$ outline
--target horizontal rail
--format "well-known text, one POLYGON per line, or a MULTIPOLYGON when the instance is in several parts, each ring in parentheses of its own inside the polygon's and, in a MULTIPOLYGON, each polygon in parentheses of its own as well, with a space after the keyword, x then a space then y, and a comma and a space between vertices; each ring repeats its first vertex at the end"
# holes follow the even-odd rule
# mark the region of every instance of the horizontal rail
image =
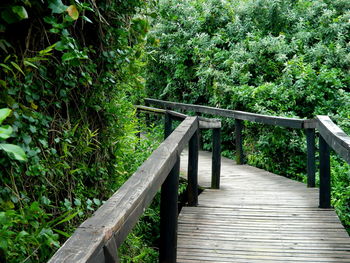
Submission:
POLYGON ((223 109, 212 107, 199 105, 179 103, 175 102, 171 102, 154 99, 146 98, 145 102, 150 104, 167 108, 178 109, 198 112, 206 114, 215 115, 242 120, 245 120, 264 124, 280 126, 292 128, 297 128, 301 129, 304 128, 304 122, 306 121, 310 122, 310 121, 302 119, 283 117, 265 115, 234 110, 223 109))
POLYGON ((302 119, 291 118, 274 116, 265 115, 259 114, 240 111, 234 111, 234 118, 236 119, 243 120, 260 123, 270 125, 286 127, 291 128, 295 128, 302 129, 303 127, 304 120, 302 119))
POLYGON ((198 124, 197 117, 187 117, 152 154, 126 182, 122 185, 120 189, 97 210, 92 217, 88 219, 79 226, 74 233, 63 245, 50 260, 49 263, 68 262, 80 263, 87 262, 116 262, 109 259, 117 255, 116 249, 121 244, 138 220, 144 211, 149 205, 157 192, 178 160, 179 155, 198 128, 198 124))
POLYGON ((327 116, 323 116, 319 115, 318 117, 317 115, 317 128, 319 132, 324 139, 331 148, 345 160, 350 164, 350 137, 342 130, 327 116))
MULTIPOLYGON (((183 120, 188 117, 190 117, 188 115, 177 112, 174 111, 161 109, 147 106, 137 105, 136 104, 136 109, 140 111, 153 113, 156 114, 165 114, 167 113, 171 115, 173 119, 179 120, 183 120)), ((198 116, 199 122, 199 128, 202 129, 212 129, 221 128, 221 121, 217 119, 206 118, 204 117, 198 116)))

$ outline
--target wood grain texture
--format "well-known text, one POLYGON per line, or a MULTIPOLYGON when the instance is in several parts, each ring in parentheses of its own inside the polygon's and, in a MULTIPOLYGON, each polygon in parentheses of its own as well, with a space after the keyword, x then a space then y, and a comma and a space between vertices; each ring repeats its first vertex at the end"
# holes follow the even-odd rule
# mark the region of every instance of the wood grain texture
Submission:
POLYGON ((317 129, 328 145, 346 161, 350 164, 350 136, 349 136, 342 131, 328 116, 317 116, 317 129))
POLYGON ((180 110, 190 111, 219 116, 237 119, 244 120, 271 125, 294 128, 304 128, 304 122, 307 121, 306 123, 311 125, 315 122, 313 122, 302 119, 284 117, 264 115, 260 114, 246 112, 234 110, 222 109, 213 107, 198 105, 173 102, 147 98, 144 102, 150 104, 165 108, 170 108, 180 110))
MULTIPOLYGON (((308 188, 305 184, 282 177, 248 165, 236 165, 233 161, 222 157, 221 170, 221 190, 209 189, 211 178, 211 153, 201 151, 199 155, 199 185, 207 187, 199 197, 199 203, 197 207, 184 207, 179 215, 177 263, 218 262, 225 263, 234 262, 238 263, 289 262, 311 263, 320 262, 350 262, 350 238, 342 225, 333 209, 318 209, 318 188, 308 188)), ((183 151, 182 156, 182 175, 186 174, 187 151, 183 151)))

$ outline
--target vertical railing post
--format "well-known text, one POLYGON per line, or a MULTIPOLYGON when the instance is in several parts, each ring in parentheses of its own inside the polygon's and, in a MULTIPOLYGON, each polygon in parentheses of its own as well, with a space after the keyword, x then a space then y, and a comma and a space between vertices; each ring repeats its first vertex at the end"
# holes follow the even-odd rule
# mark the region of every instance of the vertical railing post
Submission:
POLYGON ((175 164, 170 173, 164 182, 161 188, 160 220, 160 237, 159 260, 160 263, 176 263, 177 245, 177 232, 178 210, 178 190, 179 180, 180 158, 181 157, 177 156, 177 160, 175 164))
MULTIPOLYGON (((150 114, 145 114, 145 119, 146 127, 149 127, 150 125, 150 114)), ((147 102, 143 103, 146 105, 144 106, 149 106, 151 105, 147 102)))
POLYGON ((306 129, 307 147, 307 186, 310 187, 315 187, 315 129, 306 129))
POLYGON ((136 135, 139 141, 141 137, 141 124, 140 126, 141 117, 140 110, 137 109, 136 112, 136 116, 138 124, 137 128, 138 130, 136 135))
POLYGON ((213 131, 213 136, 212 141, 213 139, 212 146, 212 171, 211 188, 215 189, 219 189, 220 187, 220 182, 221 162, 221 129, 219 128, 214 128, 213 131))
POLYGON ((327 143, 321 135, 319 137, 319 144, 320 166, 320 179, 319 200, 319 207, 322 208, 330 208, 331 206, 330 202, 331 200, 331 192, 330 171, 330 151, 329 147, 327 143))
MULTIPOLYGON (((201 150, 203 150, 203 146, 204 142, 203 144, 203 139, 201 131, 199 130, 198 138, 199 148, 201 150)), ((195 112, 195 115, 199 117, 203 115, 202 114, 201 112, 195 112)))
POLYGON ((166 139, 172 132, 172 119, 171 115, 167 112, 166 111, 164 118, 164 139, 166 139))
POLYGON ((236 152, 236 163, 239 164, 244 164, 243 145, 242 135, 243 125, 243 121, 238 119, 235 119, 235 134, 236 152))
POLYGON ((108 240, 103 248, 104 257, 105 259, 104 263, 119 263, 120 261, 118 255, 118 249, 116 243, 116 241, 114 237, 113 237, 109 240, 108 240))
POLYGON ((198 204, 198 161, 199 139, 199 128, 198 128, 191 138, 189 142, 188 168, 188 184, 187 188, 188 204, 190 206, 197 206, 198 204))

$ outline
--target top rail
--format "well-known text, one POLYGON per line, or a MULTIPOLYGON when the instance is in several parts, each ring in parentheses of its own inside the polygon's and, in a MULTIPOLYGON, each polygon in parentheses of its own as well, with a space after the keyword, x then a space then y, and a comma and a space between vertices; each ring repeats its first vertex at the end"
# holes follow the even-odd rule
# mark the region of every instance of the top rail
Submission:
POLYGON ((206 106, 190 104, 179 103, 147 98, 145 101, 147 103, 165 108, 179 109, 203 113, 205 114, 216 115, 223 117, 234 118, 234 119, 251 121, 264 124, 281 126, 285 127, 303 129, 305 121, 311 122, 308 120, 293 118, 273 116, 259 114, 240 111, 224 109, 206 106))
MULTIPOLYGON (((190 116, 175 111, 167 110, 151 107, 139 105, 135 105, 136 109, 140 111, 153 113, 156 114, 169 114, 174 119, 181 121, 190 116)), ((210 129, 221 128, 221 121, 217 119, 206 118, 204 117, 198 116, 199 122, 199 128, 204 129, 210 129)))
POLYGON ((146 208, 148 207, 158 190, 165 180, 177 161, 181 152, 185 146, 198 129, 198 117, 187 117, 138 169, 121 187, 114 195, 110 198, 95 212, 93 216, 81 224, 74 233, 64 244, 49 261, 50 263, 67 262, 81 263, 86 262, 118 262, 116 250, 135 224, 146 208))
POLYGON ((317 128, 319 132, 324 139, 331 148, 345 160, 350 164, 350 137, 339 127, 327 116, 320 115, 316 117, 317 121, 317 128))

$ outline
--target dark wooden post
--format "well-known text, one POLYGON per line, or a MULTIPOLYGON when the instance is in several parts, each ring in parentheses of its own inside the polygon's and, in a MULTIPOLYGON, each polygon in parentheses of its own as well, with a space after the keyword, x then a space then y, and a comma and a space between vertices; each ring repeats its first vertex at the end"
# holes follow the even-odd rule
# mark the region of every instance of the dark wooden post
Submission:
MULTIPOLYGON (((203 146, 204 142, 203 144, 203 139, 201 131, 199 130, 198 138, 199 148, 201 150, 203 150, 203 146)), ((203 115, 202 114, 201 112, 195 112, 195 115, 199 117, 203 115)))
POLYGON ((307 186, 310 187, 315 187, 315 129, 306 129, 307 147, 307 186))
POLYGON ((239 164, 244 164, 243 146, 242 135, 243 125, 243 121, 238 119, 235 119, 235 133, 236 151, 236 163, 239 164))
POLYGON ((164 116, 164 139, 166 139, 172 132, 172 118, 171 116, 167 111, 164 116))
MULTIPOLYGON (((150 125, 150 114, 145 113, 147 114, 145 114, 145 119, 146 127, 149 127, 150 125)), ((145 102, 145 106, 147 106, 147 107, 151 105, 147 102, 145 102)))
POLYGON ((141 119, 141 115, 139 110, 136 111, 136 116, 138 123, 138 130, 136 135, 138 139, 139 141, 141 137, 141 127, 140 123, 141 119))
POLYGON ((188 184, 187 189, 188 201, 188 205, 191 206, 197 206, 198 204, 198 159, 199 137, 199 127, 196 132, 193 135, 189 142, 189 146, 188 167, 188 184))
POLYGON ((119 263, 120 261, 118 255, 118 249, 116 243, 116 241, 114 237, 113 237, 109 240, 108 240, 103 248, 103 250, 105 261, 103 262, 108 263, 119 263))
POLYGON ((178 209, 178 190, 179 180, 180 158, 181 157, 177 156, 177 160, 175 164, 170 173, 164 182, 161 188, 160 220, 160 237, 159 260, 160 263, 176 263, 177 245, 177 231, 178 209))
POLYGON ((321 135, 319 137, 319 144, 320 166, 320 179, 319 200, 319 207, 322 208, 330 208, 331 206, 330 202, 331 198, 331 193, 330 172, 330 150, 328 145, 321 135))
POLYGON ((212 149, 213 147, 212 154, 212 171, 211 188, 215 189, 219 189, 220 187, 220 181, 221 161, 221 138, 220 140, 221 134, 221 130, 220 128, 217 128, 213 129, 213 140, 212 149))

